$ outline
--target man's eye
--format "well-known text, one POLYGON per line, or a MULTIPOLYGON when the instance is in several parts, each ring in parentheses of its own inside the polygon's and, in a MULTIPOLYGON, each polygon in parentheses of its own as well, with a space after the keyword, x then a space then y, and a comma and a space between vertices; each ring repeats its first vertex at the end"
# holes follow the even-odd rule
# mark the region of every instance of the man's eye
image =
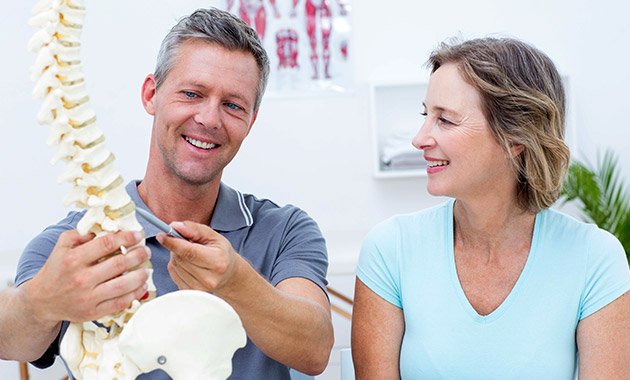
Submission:
POLYGON ((195 93, 190 91, 184 91, 183 93, 186 97, 191 98, 195 98, 199 96, 195 93))
POLYGON ((224 104, 229 108, 233 110, 239 110, 243 109, 239 106, 233 103, 228 102, 224 104))
POLYGON ((422 112, 419 114, 424 117, 426 117, 428 115, 426 111, 422 112))

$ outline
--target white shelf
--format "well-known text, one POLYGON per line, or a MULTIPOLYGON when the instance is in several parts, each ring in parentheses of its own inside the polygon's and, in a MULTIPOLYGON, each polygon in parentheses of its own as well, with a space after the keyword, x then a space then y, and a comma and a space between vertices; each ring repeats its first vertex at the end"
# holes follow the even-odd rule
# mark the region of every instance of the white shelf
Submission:
POLYGON ((371 122, 373 133, 373 173, 375 178, 383 179, 392 178, 405 178, 426 176, 426 163, 422 157, 422 152, 412 147, 411 142, 421 126, 423 121, 421 114, 422 110, 422 104, 426 91, 426 82, 410 81, 389 83, 383 82, 373 83, 370 87, 371 122), (386 166, 388 161, 392 167, 386 166))

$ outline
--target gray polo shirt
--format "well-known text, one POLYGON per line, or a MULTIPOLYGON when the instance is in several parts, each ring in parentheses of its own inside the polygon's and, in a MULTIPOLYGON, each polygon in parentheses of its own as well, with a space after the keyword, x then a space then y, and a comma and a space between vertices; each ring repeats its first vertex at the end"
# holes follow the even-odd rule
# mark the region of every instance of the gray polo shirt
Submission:
MULTIPOLYGON (((280 207, 267 199, 258 199, 252 195, 241 193, 222 183, 210 226, 230 241, 235 250, 250 262, 257 271, 274 286, 286 278, 301 277, 311 280, 325 291, 327 283, 325 278, 328 264, 325 242, 317 225, 305 212, 291 205, 280 207)), ((52 251, 61 233, 74 228, 85 212, 72 212, 58 224, 48 227, 28 244, 19 261, 15 283, 19 285, 32 278, 41 268, 52 251)), ((266 356, 248 339, 246 346, 236 352, 233 358, 233 371, 230 379, 290 379, 287 367, 266 356)), ((178 289, 166 269, 171 253, 160 245, 155 238, 159 230, 139 216, 138 219, 146 234, 146 243, 152 250, 151 261, 154 269, 153 278, 159 296, 178 289)), ((65 331, 65 325, 60 335, 44 355, 33 364, 41 368, 49 367, 58 353, 60 337, 65 331)), ((137 193, 138 181, 132 181, 125 188, 138 207, 148 209, 137 193)), ((164 372, 158 370, 137 377, 143 380, 171 379, 164 372)))

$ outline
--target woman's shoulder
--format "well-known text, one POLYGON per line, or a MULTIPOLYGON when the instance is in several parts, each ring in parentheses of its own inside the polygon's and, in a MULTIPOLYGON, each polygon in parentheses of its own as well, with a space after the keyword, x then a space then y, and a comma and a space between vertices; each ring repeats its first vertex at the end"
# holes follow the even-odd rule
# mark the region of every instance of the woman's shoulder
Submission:
POLYGON ((580 241, 584 243, 591 241, 607 241, 611 239, 616 240, 614 236, 607 231, 602 229, 595 224, 579 220, 572 216, 558 210, 552 209, 547 209, 542 212, 546 231, 549 237, 560 239, 569 239, 573 241, 580 241))
POLYGON ((581 289, 579 319, 585 318, 614 300, 630 288, 630 275, 626 253, 621 243, 614 235, 592 223, 584 222, 557 210, 544 210, 544 215, 547 234, 546 246, 554 248, 546 256, 554 260, 564 260, 557 265, 550 265, 550 267, 560 267, 564 268, 564 273, 581 282, 581 289))
POLYGON ((592 223, 585 222, 558 210, 548 209, 541 212, 545 246, 554 248, 556 257, 565 257, 574 260, 581 259, 588 267, 598 262, 617 261, 627 264, 625 252, 621 243, 614 235, 592 223))

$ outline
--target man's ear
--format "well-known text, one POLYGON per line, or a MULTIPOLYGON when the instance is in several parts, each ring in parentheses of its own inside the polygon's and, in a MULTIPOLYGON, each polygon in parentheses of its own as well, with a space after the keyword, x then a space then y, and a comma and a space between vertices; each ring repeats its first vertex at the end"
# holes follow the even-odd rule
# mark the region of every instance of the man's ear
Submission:
POLYGON ((147 113, 153 116, 155 115, 155 109, 154 100, 156 92, 156 84, 155 79, 153 74, 149 74, 145 79, 142 85, 141 94, 141 98, 143 106, 147 113))

